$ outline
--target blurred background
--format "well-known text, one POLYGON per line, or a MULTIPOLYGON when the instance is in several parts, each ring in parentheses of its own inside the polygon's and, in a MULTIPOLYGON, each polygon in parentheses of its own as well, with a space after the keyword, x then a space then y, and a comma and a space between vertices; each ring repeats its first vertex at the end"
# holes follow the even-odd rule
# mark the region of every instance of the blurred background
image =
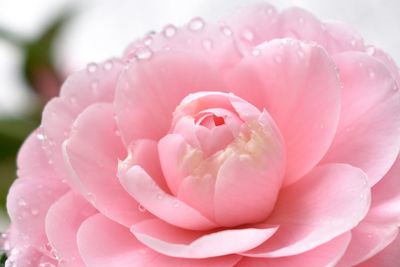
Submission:
MULTIPOLYGON (((133 40, 152 30, 159 30, 166 24, 171 23, 181 25, 198 15, 212 21, 241 7, 259 1, 245 0, 223 0, 217 1, 195 0, 119 0, 115 1, 99 0, 37 0, 33 1, 19 0, 0 0, 0 232, 6 228, 8 221, 5 210, 5 200, 7 191, 15 176, 15 160, 18 149, 25 138, 39 124, 41 111, 46 102, 57 94, 61 83, 68 74, 84 67, 90 62, 102 61, 110 57, 120 55, 125 47, 133 40)), ((400 0, 341 0, 331 1, 309 0, 270 0, 269 2, 280 8, 296 5, 306 8, 324 20, 337 20, 349 23, 361 32, 367 43, 378 45, 391 55, 400 64, 400 35, 398 29, 400 25, 400 0)))

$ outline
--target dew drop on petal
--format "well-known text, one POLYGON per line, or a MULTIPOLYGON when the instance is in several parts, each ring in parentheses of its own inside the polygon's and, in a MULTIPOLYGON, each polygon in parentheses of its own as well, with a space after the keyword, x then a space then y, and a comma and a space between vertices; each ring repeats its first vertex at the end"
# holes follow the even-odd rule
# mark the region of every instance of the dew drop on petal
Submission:
POLYGON ((189 29, 193 31, 199 31, 203 29, 205 25, 205 23, 203 19, 199 17, 195 17, 197 18, 192 19, 189 24, 189 29))
POLYGON ((149 36, 144 37, 143 42, 146 46, 150 46, 152 44, 153 40, 152 36, 148 35, 149 36))
POLYGON ((140 203, 138 206, 138 210, 141 212, 146 212, 145 206, 144 208, 140 203))
POLYGON ((41 134, 43 133, 38 133, 36 136, 38 140, 42 141, 45 140, 45 135, 41 134))
POLYGON ((23 199, 21 197, 18 201, 18 205, 21 207, 23 207, 27 206, 27 202, 23 199))
POLYGON ((222 33, 226 36, 232 36, 233 32, 232 31, 228 26, 222 26, 221 29, 222 33))
POLYGON ((47 262, 42 262, 44 263, 40 263, 39 266, 40 267, 56 267, 53 263, 47 262))
POLYGON ((144 60, 149 59, 151 58, 153 53, 150 48, 146 47, 142 47, 138 49, 135 53, 135 57, 140 60, 144 60))
POLYGON ((163 35, 167 38, 171 38, 176 34, 177 30, 177 28, 175 26, 171 25, 167 25, 163 30, 163 35))
POLYGON ((113 62, 111 60, 107 60, 109 61, 106 61, 104 65, 104 69, 108 71, 112 69, 113 67, 113 62))
POLYGON ((253 49, 251 53, 253 56, 259 56, 261 53, 262 52, 258 49, 253 49))
POLYGON ((96 197, 93 193, 89 192, 88 194, 87 192, 87 199, 91 204, 95 205, 96 201, 96 197))
POLYGON ((95 63, 89 63, 87 66, 87 70, 88 72, 93 74, 94 73, 97 71, 97 64, 95 63))
POLYGON ((246 40, 250 42, 254 40, 254 36, 253 32, 247 29, 248 30, 246 30, 242 33, 242 37, 246 40))
POLYGON ((298 50, 297 53, 299 57, 303 58, 305 55, 305 54, 302 50, 298 50))
POLYGON ((282 62, 282 58, 280 56, 276 56, 274 59, 276 63, 281 63, 282 62))
POLYGON ((375 76, 375 72, 373 70, 369 70, 369 76, 370 78, 374 78, 375 76))
POLYGON ((375 47, 371 46, 369 47, 367 47, 366 52, 367 54, 373 56, 376 52, 376 51, 375 47))
POLYGON ((202 41, 202 45, 205 50, 210 50, 212 49, 212 45, 213 45, 212 41, 208 39, 202 41))
POLYGON ((159 200, 163 199, 163 194, 161 192, 157 194, 157 197, 159 200))

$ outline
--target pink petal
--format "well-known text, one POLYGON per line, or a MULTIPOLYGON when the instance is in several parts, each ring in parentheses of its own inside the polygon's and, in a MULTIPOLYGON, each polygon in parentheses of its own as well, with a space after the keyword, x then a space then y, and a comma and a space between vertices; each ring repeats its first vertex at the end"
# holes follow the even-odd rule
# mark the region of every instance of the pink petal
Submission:
POLYGON ((323 23, 311 13, 303 9, 296 7, 284 9, 280 14, 277 22, 277 26, 279 29, 279 37, 288 37, 311 42, 316 42, 327 50, 331 54, 332 54, 344 51, 355 50, 364 50, 364 45, 361 36, 349 26, 342 23, 323 23))
POLYGON ((9 266, 12 267, 17 266, 30 267, 34 267, 41 266, 40 263, 42 263, 46 262, 50 264, 54 264, 55 262, 54 260, 44 255, 39 251, 33 247, 29 246, 20 246, 22 247, 17 247, 13 249, 13 250, 9 256, 7 262, 5 266, 9 266))
POLYGON ((345 254, 338 264, 338 267, 343 267, 354 266, 368 259, 376 254, 389 245, 395 239, 398 234, 398 227, 393 225, 383 225, 375 224, 363 221, 353 229, 351 230, 352 236, 350 244, 345 254))
POLYGON ((400 262, 399 258, 400 252, 400 235, 398 234, 395 240, 381 252, 372 258, 356 266, 359 267, 394 267, 398 266, 400 262))
POLYGON ((68 180, 69 176, 65 167, 62 152, 62 143, 69 135, 73 121, 85 108, 94 103, 99 102, 111 102, 113 99, 116 81, 123 64, 116 60, 110 60, 103 64, 95 65, 89 65, 87 70, 83 70, 72 75, 66 80, 61 89, 60 97, 55 98, 48 103, 43 111, 42 122, 43 145, 48 157, 54 164, 55 169, 58 173, 60 180, 67 179, 70 184, 74 189, 79 190, 79 186, 68 180))
POLYGON ((224 23, 230 26, 235 37, 243 49, 248 49, 268 40, 274 39, 278 37, 278 29, 276 25, 276 20, 278 16, 277 10, 271 5, 267 3, 258 3, 242 9, 236 13, 224 19, 224 23))
POLYGON ((347 163, 362 169, 368 176, 371 186, 381 179, 393 164, 399 152, 400 146, 400 93, 395 90, 397 88, 394 79, 386 67, 379 61, 363 53, 351 52, 335 55, 334 59, 339 68, 341 79, 343 83, 342 107, 340 120, 337 133, 333 142, 323 161, 324 163, 337 162, 347 163))
POLYGON ((283 136, 287 150, 287 171, 286 184, 292 183, 299 179, 318 163, 327 150, 334 136, 339 118, 340 104, 340 86, 335 68, 326 52, 318 46, 306 44, 293 40, 274 40, 259 47, 260 55, 247 57, 242 62, 228 77, 228 87, 240 97, 257 106, 261 110, 266 109, 278 126, 283 136))
POLYGON ((39 177, 35 176, 35 172, 31 174, 32 179, 17 179, 10 189, 7 199, 7 209, 13 226, 18 232, 23 241, 39 250, 45 251, 45 246, 47 242, 47 238, 45 232, 45 217, 49 208, 60 196, 64 194, 67 189, 64 187, 60 187, 60 182, 55 176, 39 177))
POLYGON ((370 204, 370 191, 365 173, 358 169, 344 164, 330 164, 315 168, 298 182, 282 190, 274 212, 266 222, 270 224, 276 224, 281 225, 276 234, 262 245, 244 254, 254 257, 279 257, 299 254, 312 249, 352 229, 363 219, 367 212, 370 204))
POLYGON ((178 228, 168 224, 158 219, 151 219, 132 226, 131 230, 138 240, 154 250, 168 256, 183 258, 206 258, 231 254, 242 252, 248 250, 257 246, 272 236, 278 228, 277 226, 265 226, 262 228, 251 228, 223 230, 213 233, 190 231, 178 228))
POLYGON ((134 266, 158 266, 173 267, 177 266, 188 267, 199 267, 203 266, 220 267, 232 267, 241 257, 237 255, 233 255, 204 259, 185 259, 168 257, 153 251, 137 241, 134 236, 130 233, 128 229, 108 219, 101 214, 97 214, 84 222, 79 230, 77 238, 81 255, 88 267, 95 267, 104 266, 111 267, 134 266))
POLYGON ((187 229, 198 230, 203 230, 217 227, 216 224, 205 217, 199 212, 178 199, 162 190, 146 172, 139 165, 130 166, 126 166, 122 163, 118 176, 120 179, 121 183, 129 194, 133 197, 147 210, 159 218, 173 225, 187 229))
POLYGON ((346 233, 335 238, 330 241, 304 253, 296 255, 284 257, 276 258, 254 258, 246 257, 241 260, 235 267, 257 267, 261 266, 276 267, 316 267, 327 266, 333 267, 337 263, 344 253, 350 241, 351 237, 351 233, 346 233))
MULTIPOLYGON (((170 24, 165 26, 160 33, 148 34, 140 41, 134 43, 125 50, 125 58, 140 57, 140 54, 149 50, 158 53, 164 51, 182 52, 193 56, 196 58, 200 58, 205 62, 214 68, 223 72, 236 64, 241 59, 241 55, 237 47, 235 40, 232 35, 232 31, 229 29, 216 23, 208 23, 201 18, 197 17, 192 19, 190 22, 183 26, 178 28, 170 24)), ((204 88, 200 90, 216 90, 209 88, 204 88)))
POLYGON ((120 77, 114 103, 117 117, 117 123, 125 143, 129 143, 134 140, 139 139, 150 139, 157 140, 167 133, 171 125, 172 113, 183 98, 187 95, 192 92, 208 90, 226 90, 216 72, 203 60, 197 57, 192 54, 169 51, 162 51, 152 55, 151 59, 132 62, 129 68, 124 71, 120 77))
POLYGON ((369 214, 370 221, 371 220, 378 223, 393 224, 400 225, 400 181, 399 177, 400 169, 400 157, 398 156, 395 162, 392 167, 389 171, 372 189, 372 193, 373 197, 369 214))
POLYGON ((269 133, 265 136, 259 136, 255 139, 263 138, 263 141, 257 140, 252 145, 250 140, 247 145, 257 146, 258 151, 247 154, 242 154, 238 153, 231 156, 223 163, 218 172, 215 186, 214 203, 214 207, 215 219, 218 224, 229 227, 247 223, 253 223, 265 220, 274 208, 282 184, 282 180, 285 164, 285 148, 278 129, 276 128, 275 124, 266 112, 261 115, 259 125, 263 127, 260 134, 269 133))
POLYGON ((78 264, 83 265, 81 261, 76 240, 76 234, 82 222, 87 218, 97 213, 95 208, 94 208, 82 197, 74 192, 70 191, 54 203, 49 210, 46 217, 46 232, 49 242, 59 258, 62 259, 63 263, 73 266, 78 264))
POLYGON ((150 216, 138 210, 138 204, 123 188, 117 178, 118 159, 122 159, 126 157, 126 152, 120 138, 115 131, 116 127, 114 122, 112 104, 97 103, 89 107, 79 115, 73 125, 74 129, 70 137, 64 145, 64 150, 67 165, 70 170, 71 176, 76 176, 76 178, 82 186, 85 197, 99 210, 105 215, 122 224, 127 226, 150 216))

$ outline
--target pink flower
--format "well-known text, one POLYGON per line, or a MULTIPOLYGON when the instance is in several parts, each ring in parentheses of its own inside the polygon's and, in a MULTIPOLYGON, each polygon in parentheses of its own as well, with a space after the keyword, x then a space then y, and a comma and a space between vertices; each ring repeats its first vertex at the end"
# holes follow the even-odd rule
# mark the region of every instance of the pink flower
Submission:
POLYGON ((8 238, 12 248, 9 261, 24 266, 114 267, 135 266, 281 266, 311 267, 332 266, 394 267, 400 264, 400 238, 398 234, 400 222, 400 115, 399 72, 394 62, 380 49, 364 45, 362 38, 345 24, 323 23, 302 9, 292 8, 277 12, 272 6, 261 4, 242 11, 239 15, 226 19, 223 24, 207 24, 197 17, 183 27, 166 26, 160 34, 149 35, 131 45, 122 60, 110 60, 98 65, 90 64, 87 69, 70 76, 64 84, 59 97, 50 101, 44 110, 41 127, 27 139, 18 157, 19 175, 8 196, 8 209, 12 222, 8 238))

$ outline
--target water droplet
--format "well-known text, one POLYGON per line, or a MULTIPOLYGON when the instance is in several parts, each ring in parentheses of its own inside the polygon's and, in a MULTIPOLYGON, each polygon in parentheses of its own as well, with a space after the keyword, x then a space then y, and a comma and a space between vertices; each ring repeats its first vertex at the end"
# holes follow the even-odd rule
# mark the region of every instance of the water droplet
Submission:
POLYGON ((157 197, 159 200, 163 199, 163 195, 160 191, 157 195, 157 197))
POLYGON ((27 202, 23 199, 21 197, 18 201, 18 205, 21 207, 27 206, 27 202))
POLYGON ((369 47, 367 47, 366 52, 367 54, 373 56, 376 52, 376 51, 375 47, 371 46, 369 47))
POLYGON ((365 198, 365 194, 360 194, 360 198, 363 199, 365 198))
POLYGON ((253 41, 254 37, 254 36, 253 32, 247 29, 248 30, 245 30, 242 34, 243 38, 250 42, 253 41))
POLYGON ((141 60, 150 59, 152 56, 152 52, 150 48, 146 47, 142 47, 137 50, 136 49, 135 56, 136 58, 141 60))
POLYGON ((121 136, 121 134, 119 130, 117 129, 115 129, 114 134, 117 136, 121 136))
POLYGON ((90 73, 95 73, 97 70, 97 64, 95 63, 89 63, 87 66, 87 71, 90 73))
POLYGON ((44 263, 40 263, 39 266, 40 267, 56 267, 53 263, 47 262, 42 262, 44 263))
POLYGON ((233 33, 231 29, 227 26, 222 26, 221 29, 222 33, 227 36, 232 36, 233 33))
POLYGON ((282 58, 280 56, 276 56, 274 59, 276 63, 281 63, 282 62, 282 58))
POLYGON ((93 193, 89 192, 88 194, 87 192, 87 199, 91 204, 95 205, 96 199, 95 195, 93 193))
POLYGON ((375 72, 374 71, 370 69, 369 72, 369 76, 370 78, 374 78, 375 76, 375 72))
POLYGON ((199 31, 203 29, 205 25, 205 23, 203 19, 199 17, 195 17, 197 18, 192 19, 189 24, 189 29, 193 31, 199 31))
POLYGON ((8 239, 8 234, 6 233, 1 233, 0 236, 0 251, 8 252, 10 249, 10 243, 8 239))
POLYGON ((76 105, 77 103, 77 99, 73 96, 71 96, 69 97, 69 101, 72 105, 76 105))
POLYGON ((113 62, 111 60, 107 60, 109 61, 106 61, 104 65, 104 69, 108 71, 112 69, 113 67, 113 62))
POLYGON ((303 58, 305 55, 305 54, 302 50, 298 50, 297 53, 299 57, 303 58))
POLYGON ((272 15, 274 13, 274 9, 272 8, 268 8, 266 11, 267 15, 272 15))
POLYGON ((253 49, 251 53, 253 56, 259 56, 261 53, 262 52, 258 49, 253 49))
POLYGON ((163 32, 163 35, 167 38, 171 38, 176 34, 177 30, 178 29, 174 26, 170 24, 170 25, 165 26, 165 27, 162 32, 163 32))
POLYGON ((36 135, 37 139, 40 139, 38 140, 43 141, 45 139, 45 135, 41 134, 43 133, 39 133, 36 135))
POLYGON ((354 47, 355 47, 357 43, 355 39, 352 39, 350 42, 351 46, 354 47))
POLYGON ((299 17, 298 20, 299 24, 304 24, 304 18, 303 17, 299 17))
POLYGON ((31 213, 34 217, 35 216, 39 214, 39 210, 34 208, 32 210, 31 208, 31 213))
POLYGON ((207 50, 211 50, 212 49, 212 45, 213 45, 212 41, 208 39, 202 41, 203 48, 207 50))
POLYGON ((146 212, 145 206, 144 208, 140 203, 138 206, 138 210, 141 212, 146 212))
POLYGON ((143 42, 146 46, 150 46, 151 45, 153 41, 153 37, 149 35, 145 37, 144 36, 143 42))
POLYGON ((62 179, 61 181, 64 185, 65 183, 66 185, 67 181, 66 179, 62 179))

